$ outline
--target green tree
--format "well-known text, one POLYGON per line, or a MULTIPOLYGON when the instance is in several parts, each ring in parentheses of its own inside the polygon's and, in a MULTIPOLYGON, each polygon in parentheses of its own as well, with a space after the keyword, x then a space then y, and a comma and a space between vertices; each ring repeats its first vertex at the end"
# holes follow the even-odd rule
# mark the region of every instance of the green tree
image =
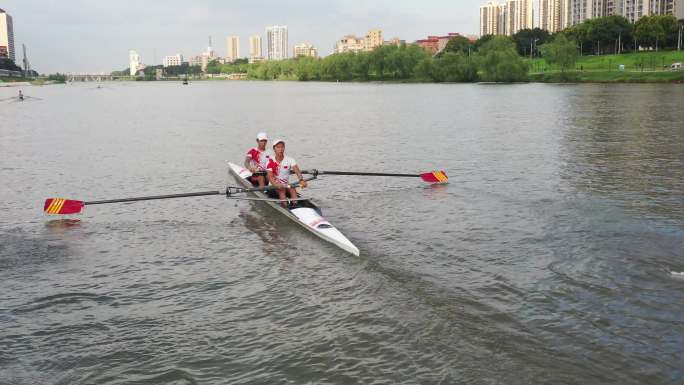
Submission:
POLYGON ((213 60, 208 63, 206 68, 206 72, 210 74, 220 74, 221 72, 222 67, 218 60, 213 60))
POLYGON ((455 53, 460 52, 467 54, 472 50, 473 44, 470 40, 463 36, 459 35, 449 39, 443 51, 441 51, 445 53, 447 52, 451 52, 455 53))
POLYGON ((662 15, 657 17, 658 22, 662 26, 665 36, 662 44, 664 48, 677 48, 677 41, 678 37, 679 25, 678 21, 675 16, 669 15, 662 15))
POLYGON ((531 50, 533 55, 537 54, 537 47, 549 41, 551 37, 548 32, 539 28, 535 28, 533 29, 522 29, 512 36, 514 42, 515 42, 517 53, 523 56, 530 56, 531 50))
POLYGON ((528 80, 528 66, 517 53, 514 42, 508 37, 502 36, 497 36, 490 41, 484 44, 478 53, 477 60, 480 70, 482 80, 490 82, 515 82, 528 80))
POLYGON ((580 47, 579 50, 580 55, 584 55, 588 40, 587 37, 588 33, 589 25, 585 23, 582 23, 565 29, 559 33, 563 34, 570 39, 575 41, 578 46, 580 47))
POLYGON ((629 20, 621 16, 615 15, 611 16, 603 17, 588 20, 582 23, 586 25, 586 39, 585 43, 592 47, 594 54, 616 53, 619 50, 618 41, 630 41, 633 28, 629 20))
POLYGON ((381 80, 385 78, 386 67, 388 63, 387 58, 392 51, 397 47, 393 46, 385 46, 383 45, 373 50, 370 55, 370 69, 375 78, 381 80))
POLYGON ((493 39, 494 39, 495 35, 483 35, 473 44, 473 48, 476 52, 477 51, 481 48, 487 43, 493 39))
POLYGON ((352 77, 355 79, 365 81, 369 80, 370 76, 370 53, 361 53, 356 55, 351 65, 352 77))
POLYGON ((435 68, 433 72, 433 80, 440 82, 473 82, 478 80, 477 67, 473 60, 464 53, 462 52, 447 52, 441 57, 435 60, 435 68))
POLYGON ((12 71, 22 71, 22 69, 14 63, 15 62, 8 58, 0 58, 0 69, 2 69, 12 71))
POLYGON ((51 74, 48 76, 48 80, 53 81, 60 83, 65 83, 66 81, 66 75, 59 73, 54 73, 56 74, 51 74))
POLYGON ((417 80, 426 82, 435 81, 439 81, 437 79, 435 59, 430 58, 425 60, 420 61, 414 68, 414 75, 417 80))
POLYGON ((664 40, 666 36, 666 33, 662 25, 659 21, 659 16, 644 16, 635 22, 635 30, 634 34, 636 39, 640 45, 658 50, 658 44, 664 40))
POLYGON ((552 42, 544 44, 540 48, 543 56, 548 63, 558 65, 563 73, 574 68, 578 57, 577 47, 576 43, 562 34, 558 34, 552 42))

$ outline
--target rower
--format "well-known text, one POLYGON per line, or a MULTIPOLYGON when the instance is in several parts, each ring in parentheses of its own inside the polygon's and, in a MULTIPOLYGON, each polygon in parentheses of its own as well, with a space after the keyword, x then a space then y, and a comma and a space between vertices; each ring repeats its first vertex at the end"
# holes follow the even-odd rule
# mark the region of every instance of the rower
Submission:
POLYGON ((24 96, 21 90, 19 90, 19 96, 18 96, 20 101, 23 101, 24 100, 24 96))
POLYGON ((244 163, 245 168, 252 172, 250 179, 253 185, 260 187, 265 187, 268 181, 266 177, 267 175, 266 170, 270 157, 270 155, 266 153, 266 146, 268 139, 266 133, 262 132, 258 134, 256 139, 257 147, 250 149, 247 153, 244 163))
POLYGON ((299 181, 299 185, 303 188, 307 187, 307 183, 304 179, 300 170, 295 160, 285 155, 285 142, 279 139, 275 141, 273 146, 274 154, 269 160, 267 167, 267 173, 269 182, 276 187, 276 191, 284 207, 288 207, 285 201, 289 195, 290 199, 296 201, 298 198, 296 188, 289 186, 289 179, 292 172, 296 174, 299 181))

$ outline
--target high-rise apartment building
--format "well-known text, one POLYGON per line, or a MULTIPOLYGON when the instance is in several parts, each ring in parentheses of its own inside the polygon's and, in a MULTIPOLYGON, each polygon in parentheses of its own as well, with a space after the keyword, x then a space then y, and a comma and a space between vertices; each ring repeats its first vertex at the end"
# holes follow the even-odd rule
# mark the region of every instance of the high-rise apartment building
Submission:
POLYGON ((139 54, 136 51, 132 50, 130 51, 129 52, 129 72, 131 76, 134 76, 140 68, 142 63, 141 64, 141 59, 139 54))
POLYGON ((485 5, 480 7, 480 35, 512 35, 523 29, 530 29, 534 28, 534 17, 532 0, 509 0, 504 4, 499 4, 495 1, 490 1, 485 5))
POLYGON ((486 5, 480 6, 480 36, 503 34, 505 31, 501 27, 503 24, 503 13, 505 12, 505 8, 493 1, 489 1, 486 5))
POLYGON ((14 35, 13 28, 13 24, 12 17, 2 9, 0 9, 0 58, 8 58, 16 63, 15 56, 14 35))
POLYGON ((262 40, 260 36, 256 35, 250 37, 249 62, 252 63, 257 62, 263 60, 262 51, 262 40))
POLYGON ((177 54, 173 55, 165 56, 163 60, 163 67, 175 66, 179 66, 182 64, 183 60, 183 56, 180 54, 177 54))
POLYGON ((564 0, 568 2, 569 14, 567 18, 567 23, 566 27, 579 24, 586 20, 598 17, 602 17, 606 15, 605 4, 605 0, 564 0))
POLYGON ((620 15, 625 17, 631 22, 635 22, 644 16, 659 15, 672 15, 679 19, 684 18, 684 0, 562 0, 566 5, 568 12, 564 25, 565 27, 575 25, 592 18, 614 15, 620 15))
POLYGON ((267 56, 268 60, 282 60, 288 58, 288 31, 287 26, 276 26, 278 25, 269 27, 266 29, 267 39, 267 56))
POLYGON ((302 57, 311 57, 315 58, 319 56, 316 48, 312 44, 306 43, 302 43, 294 46, 293 51, 293 58, 302 57))
POLYGON ((539 16, 539 28, 552 33, 558 32, 564 28, 564 20, 567 7, 565 7, 566 1, 564 0, 540 0, 538 12, 539 16))
POLYGON ((377 47, 381 46, 383 44, 382 29, 372 29, 368 31, 365 37, 364 43, 365 47, 363 48, 367 51, 371 51, 377 47))
MULTIPOLYGON (((672 15, 679 19, 684 19, 684 0, 539 0, 539 27, 553 33, 593 18, 615 15, 622 15, 631 22, 635 22, 643 16, 658 15, 672 15)), ((502 34, 511 35, 524 28, 533 28, 533 19, 532 0, 507 0, 504 5, 500 5, 494 0, 480 7, 480 35, 494 34, 498 35, 502 34)))
POLYGON ((226 45, 227 49, 226 58, 227 61, 232 62, 240 58, 240 50, 239 37, 235 36, 230 36, 226 38, 226 45))
POLYGON ((664 7, 664 14, 670 14, 674 16, 679 20, 684 20, 684 0, 666 0, 664 7))
POLYGON ((635 22, 640 18, 644 16, 657 15, 672 15, 679 19, 684 18, 684 14, 681 8, 684 8, 684 1, 680 0, 622 0, 621 14, 631 22, 635 22))
POLYGON ((533 4, 532 0, 509 0, 506 2, 505 21, 505 34, 510 36, 523 29, 534 29, 533 4))

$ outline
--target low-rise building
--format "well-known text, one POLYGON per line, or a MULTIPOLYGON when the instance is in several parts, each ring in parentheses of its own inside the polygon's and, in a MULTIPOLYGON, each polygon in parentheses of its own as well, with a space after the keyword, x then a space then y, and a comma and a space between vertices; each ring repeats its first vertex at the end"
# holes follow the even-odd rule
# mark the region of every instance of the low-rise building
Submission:
POLYGON ((183 60, 183 56, 180 54, 177 54, 173 55, 165 56, 163 60, 163 67, 175 66, 179 66, 182 64, 183 60))
POLYGON ((364 38, 361 38, 354 35, 346 35, 337 42, 335 46, 334 53, 357 52, 362 52, 365 48, 365 42, 364 38))
POLYGON ((382 30, 378 29, 372 29, 363 37, 358 37, 352 34, 345 36, 335 44, 334 53, 336 53, 370 51, 384 44, 382 36, 382 30))
POLYGON ((399 46, 403 44, 406 44, 405 40, 403 40, 397 37, 395 37, 385 41, 384 40, 383 45, 392 45, 399 46))
POLYGON ((191 66, 201 66, 202 64, 202 55, 197 55, 199 56, 193 56, 188 59, 188 65, 191 66))
POLYGON ((319 56, 316 48, 312 44, 306 43, 302 43, 294 46, 293 51, 293 58, 302 57, 311 57, 315 58, 319 56))
POLYGON ((383 45, 382 29, 370 29, 366 35, 364 41, 364 49, 367 51, 371 51, 377 47, 383 45))
POLYGON ((416 43, 434 55, 440 52, 445 48, 447 44, 450 39, 461 35, 457 33, 449 33, 444 36, 429 36, 425 39, 417 40, 416 43))

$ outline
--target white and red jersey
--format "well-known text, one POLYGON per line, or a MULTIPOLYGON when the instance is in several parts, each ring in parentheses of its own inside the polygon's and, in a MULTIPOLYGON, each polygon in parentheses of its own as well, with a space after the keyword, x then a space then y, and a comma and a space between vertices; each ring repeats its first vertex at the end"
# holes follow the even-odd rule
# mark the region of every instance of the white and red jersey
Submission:
POLYGON ((262 171, 266 170, 269 162, 270 156, 266 151, 262 151, 257 148, 252 148, 247 152, 247 156, 251 161, 252 165, 254 165, 258 170, 262 171))
POLYGON ((292 170, 297 164, 293 158, 286 156, 279 162, 276 161, 275 156, 269 158, 268 164, 266 169, 272 171, 276 180, 283 184, 289 184, 289 178, 293 171, 292 170))

